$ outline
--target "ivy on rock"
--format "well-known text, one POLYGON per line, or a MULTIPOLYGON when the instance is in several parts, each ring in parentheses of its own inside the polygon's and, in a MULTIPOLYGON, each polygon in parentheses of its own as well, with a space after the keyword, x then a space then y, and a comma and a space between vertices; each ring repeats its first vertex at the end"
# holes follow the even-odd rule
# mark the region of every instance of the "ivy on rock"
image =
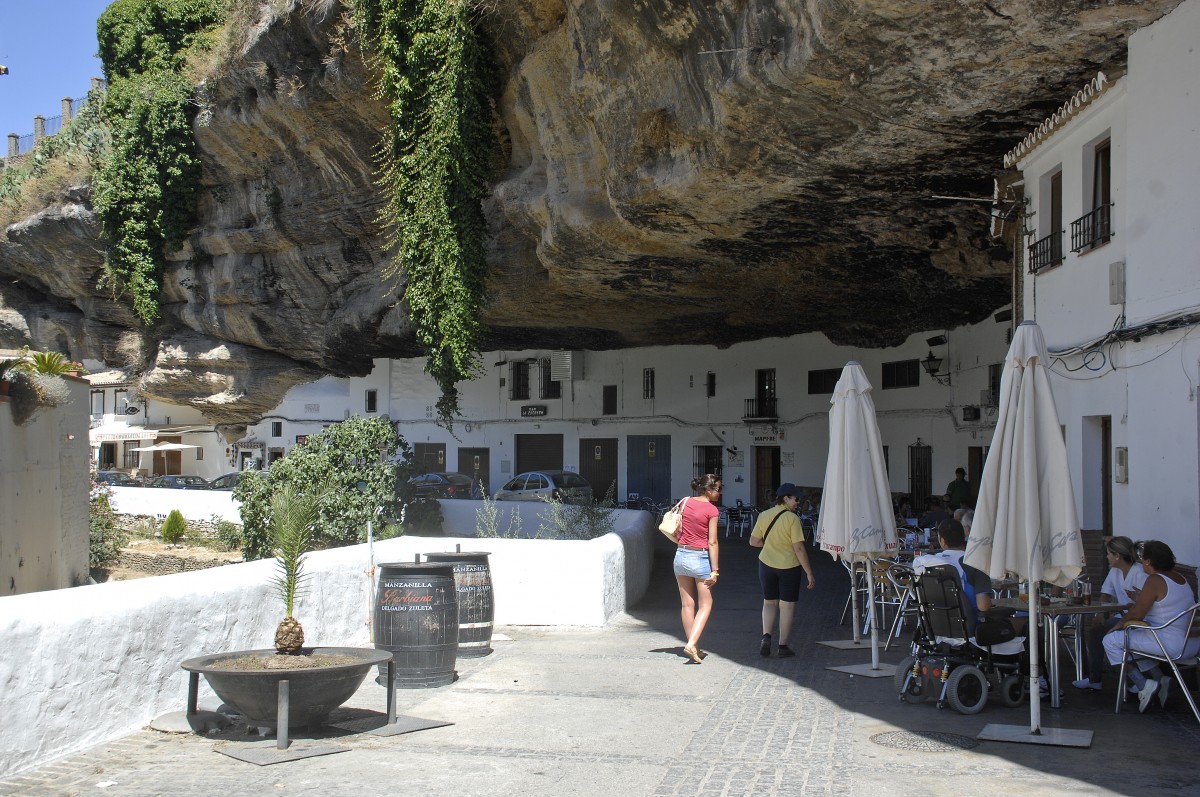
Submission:
POLYGON ((479 350, 484 330, 480 317, 486 277, 485 237, 486 227, 481 202, 487 192, 488 165, 493 143, 486 86, 487 68, 484 49, 473 22, 473 4, 467 0, 353 0, 358 27, 375 47, 380 72, 379 89, 388 106, 392 124, 381 146, 382 184, 388 198, 383 220, 390 227, 396 258, 391 276, 405 280, 404 296, 418 341, 428 352, 425 370, 437 382, 442 394, 437 403, 439 422, 449 427, 458 411, 458 382, 474 377, 479 371, 479 350))

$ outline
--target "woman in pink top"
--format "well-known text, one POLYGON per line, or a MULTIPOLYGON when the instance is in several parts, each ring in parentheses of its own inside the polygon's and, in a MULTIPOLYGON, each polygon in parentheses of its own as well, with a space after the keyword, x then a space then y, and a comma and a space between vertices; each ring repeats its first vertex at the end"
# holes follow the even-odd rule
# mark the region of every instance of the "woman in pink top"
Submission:
POLYGON ((712 589, 718 580, 718 539, 717 528, 719 511, 716 505, 721 493, 722 485, 720 478, 713 474, 707 474, 692 481, 693 497, 685 499, 682 514, 682 523, 676 538, 678 546, 674 562, 674 570, 681 598, 681 612, 683 629, 688 641, 683 651, 696 664, 702 663, 698 643, 712 610, 712 589))

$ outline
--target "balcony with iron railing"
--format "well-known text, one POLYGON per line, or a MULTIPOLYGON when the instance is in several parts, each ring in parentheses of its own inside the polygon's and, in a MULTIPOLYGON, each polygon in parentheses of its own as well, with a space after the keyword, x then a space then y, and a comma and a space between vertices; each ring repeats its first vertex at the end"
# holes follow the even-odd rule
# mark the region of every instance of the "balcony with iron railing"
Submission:
POLYGON ((745 399, 744 404, 744 412, 742 420, 747 423, 773 421, 778 421, 777 398, 776 397, 764 398, 745 399))
POLYGON ((1057 230, 1030 245, 1028 249, 1028 260, 1029 272, 1035 274, 1042 270, 1062 264, 1063 258, 1062 230, 1057 230))
POLYGON ((1071 223, 1071 230, 1072 252, 1077 253, 1094 249, 1108 243, 1112 235, 1111 224, 1111 214, 1112 202, 1100 206, 1071 223))

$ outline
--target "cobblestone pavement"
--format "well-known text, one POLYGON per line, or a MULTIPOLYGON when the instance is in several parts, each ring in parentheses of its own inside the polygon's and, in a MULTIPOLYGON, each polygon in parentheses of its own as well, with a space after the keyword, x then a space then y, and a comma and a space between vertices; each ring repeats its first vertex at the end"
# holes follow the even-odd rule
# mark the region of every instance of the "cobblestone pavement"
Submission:
MULTIPOLYGON (((736 537, 725 542, 716 611, 700 647, 708 654, 702 665, 688 664, 681 651, 677 598, 666 549, 657 561, 653 590, 633 611, 606 629, 512 627, 499 629, 492 656, 458 662, 459 681, 449 687, 399 691, 399 713, 455 724, 393 737, 336 731, 296 738, 294 750, 318 744, 339 744, 349 751, 260 767, 214 752, 275 743, 235 729, 207 737, 142 731, 0 782, 0 796, 318 794, 375 792, 441 795, 871 795, 926 793, 1153 795, 1196 793, 1193 762, 1200 732, 1181 695, 1157 713, 1113 715, 1113 692, 1068 694, 1063 710, 1043 709, 1044 726, 1095 730, 1093 746, 1084 750, 979 742, 974 738, 988 722, 1028 725, 1028 705, 1010 710, 991 703, 977 716, 898 702, 891 678, 856 678, 827 670, 826 666, 869 661, 869 651, 840 651, 814 644, 817 640, 849 638, 850 629, 837 624, 847 587, 844 568, 817 554, 818 588, 801 596, 793 660, 758 656, 760 602, 752 552, 736 537)), ((385 707, 384 690, 369 680, 332 720, 351 728, 378 722, 385 707)), ((882 660, 895 663, 905 654, 895 644, 882 660)))

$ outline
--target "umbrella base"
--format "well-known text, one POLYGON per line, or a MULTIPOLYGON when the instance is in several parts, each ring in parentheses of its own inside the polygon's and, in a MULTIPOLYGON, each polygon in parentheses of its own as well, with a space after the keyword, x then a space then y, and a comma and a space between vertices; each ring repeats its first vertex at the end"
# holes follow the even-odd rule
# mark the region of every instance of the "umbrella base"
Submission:
POLYGON ((871 640, 868 638, 856 641, 848 639, 844 640, 818 641, 817 644, 822 645, 841 650, 854 650, 865 649, 869 650, 871 646, 871 640))
POLYGON ((896 665, 881 663, 877 669, 872 667, 870 663, 859 664, 828 667, 825 669, 871 678, 889 678, 894 677, 897 668, 896 665))
POLYGON ((1042 727, 1040 735, 1031 733, 1028 725, 1011 725, 989 724, 975 737, 980 740, 1067 747, 1090 748, 1094 731, 1085 730, 1042 727))

